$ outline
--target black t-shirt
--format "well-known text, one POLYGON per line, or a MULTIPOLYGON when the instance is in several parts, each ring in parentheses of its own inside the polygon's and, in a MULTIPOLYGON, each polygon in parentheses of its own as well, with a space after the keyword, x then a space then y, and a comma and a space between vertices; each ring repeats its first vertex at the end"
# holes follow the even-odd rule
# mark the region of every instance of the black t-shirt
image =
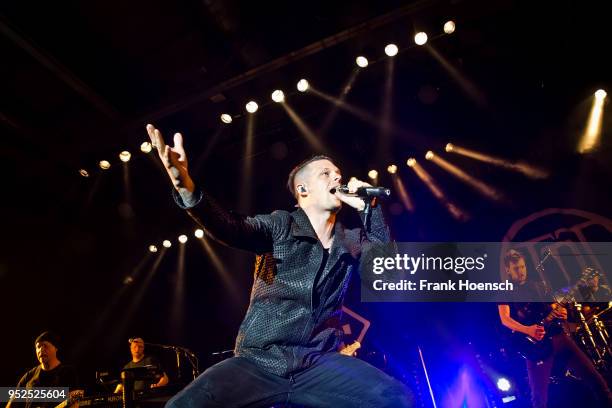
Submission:
MULTIPOLYGON (((51 370, 43 370, 41 365, 35 367, 24 374, 16 386, 28 388, 37 387, 67 387, 71 390, 79 386, 77 372, 74 366, 61 364, 51 370)), ((38 407, 56 407, 58 403, 28 403, 14 403, 10 406, 19 407, 31 408, 38 407)))
POLYGON ((130 369, 150 366, 154 368, 159 374, 155 378, 151 378, 146 380, 136 380, 134 383, 134 391, 143 391, 149 389, 151 384, 157 383, 163 375, 163 369, 161 365, 158 360, 154 357, 150 356, 146 356, 138 362, 131 361, 124 366, 124 369, 130 369))
POLYGON ((578 285, 578 295, 582 298, 578 299, 583 302, 610 302, 612 293, 609 287, 605 285, 598 286, 597 290, 595 290, 591 287, 586 285, 578 285))

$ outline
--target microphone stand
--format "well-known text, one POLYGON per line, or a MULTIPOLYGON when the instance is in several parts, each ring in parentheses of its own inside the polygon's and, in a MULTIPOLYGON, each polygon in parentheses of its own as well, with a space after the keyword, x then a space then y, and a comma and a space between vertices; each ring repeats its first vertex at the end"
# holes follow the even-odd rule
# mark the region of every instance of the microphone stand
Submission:
POLYGON ((159 348, 167 350, 171 350, 175 353, 176 357, 177 377, 180 381, 181 377, 181 363, 180 359, 182 353, 189 362, 192 367, 192 374, 194 381, 199 374, 199 361, 195 354, 190 350, 186 348, 178 346, 168 345, 153 343, 144 343, 146 345, 159 348))
POLYGON ((366 231, 369 231, 370 220, 371 216, 372 202, 376 198, 372 199, 371 197, 367 197, 364 201, 365 206, 363 211, 364 213, 364 227, 366 231))

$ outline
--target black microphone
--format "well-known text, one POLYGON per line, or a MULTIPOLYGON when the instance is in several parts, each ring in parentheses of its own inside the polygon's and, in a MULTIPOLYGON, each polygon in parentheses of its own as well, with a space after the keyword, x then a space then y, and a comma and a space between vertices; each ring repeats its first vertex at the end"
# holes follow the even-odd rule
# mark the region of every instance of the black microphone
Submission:
POLYGON ((374 197, 385 198, 391 196, 391 190, 387 188, 383 187, 360 187, 353 193, 349 193, 349 189, 346 185, 342 185, 331 189, 330 191, 333 195, 337 191, 338 191, 344 194, 349 195, 367 198, 370 197, 374 197))

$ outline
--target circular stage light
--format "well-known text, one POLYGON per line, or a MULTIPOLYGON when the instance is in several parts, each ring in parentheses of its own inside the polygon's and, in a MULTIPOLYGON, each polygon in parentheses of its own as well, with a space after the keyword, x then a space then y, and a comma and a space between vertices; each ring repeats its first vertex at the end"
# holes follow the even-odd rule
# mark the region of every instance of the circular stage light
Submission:
POLYGON ((417 45, 421 46, 427 43, 428 37, 426 33, 424 32, 419 32, 414 36, 414 40, 417 45))
POLYGON ((385 54, 390 57, 397 55, 398 51, 399 51, 397 46, 394 44, 388 44, 385 48, 385 54))
POLYGON ((456 26, 454 21, 450 20, 444 24, 444 32, 447 34, 452 34, 455 30, 456 26))
POLYGON ((258 104, 254 101, 250 101, 246 104, 246 108, 247 112, 251 113, 255 113, 258 109, 258 104))
POLYGON ((359 67, 364 68, 368 66, 369 62, 367 58, 363 56, 358 56, 356 59, 356 63, 359 67))
POLYGON ((304 92, 309 89, 309 83, 306 79, 302 79, 298 81, 297 86, 298 91, 303 92, 304 92))

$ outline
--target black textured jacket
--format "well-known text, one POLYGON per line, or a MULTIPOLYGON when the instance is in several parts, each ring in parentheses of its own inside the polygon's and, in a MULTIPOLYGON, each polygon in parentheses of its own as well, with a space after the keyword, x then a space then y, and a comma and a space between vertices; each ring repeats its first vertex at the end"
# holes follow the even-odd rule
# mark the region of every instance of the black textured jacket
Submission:
MULTIPOLYGON (((235 355, 248 358, 262 368, 277 375, 284 376, 310 366, 322 353, 336 351, 341 331, 337 327, 343 298, 352 272, 358 267, 360 257, 372 244, 389 242, 389 231, 384 221, 380 206, 373 208, 368 228, 347 229, 337 221, 334 230, 334 238, 327 262, 324 266, 324 250, 305 212, 300 209, 293 212, 275 211, 271 214, 246 217, 226 211, 205 193, 199 192, 194 205, 188 208, 183 203, 179 195, 175 194, 176 202, 183 208, 215 239, 233 247, 256 252, 254 279, 249 306, 238 333, 235 346, 235 355)), ((363 222, 364 214, 359 212, 363 222)))

